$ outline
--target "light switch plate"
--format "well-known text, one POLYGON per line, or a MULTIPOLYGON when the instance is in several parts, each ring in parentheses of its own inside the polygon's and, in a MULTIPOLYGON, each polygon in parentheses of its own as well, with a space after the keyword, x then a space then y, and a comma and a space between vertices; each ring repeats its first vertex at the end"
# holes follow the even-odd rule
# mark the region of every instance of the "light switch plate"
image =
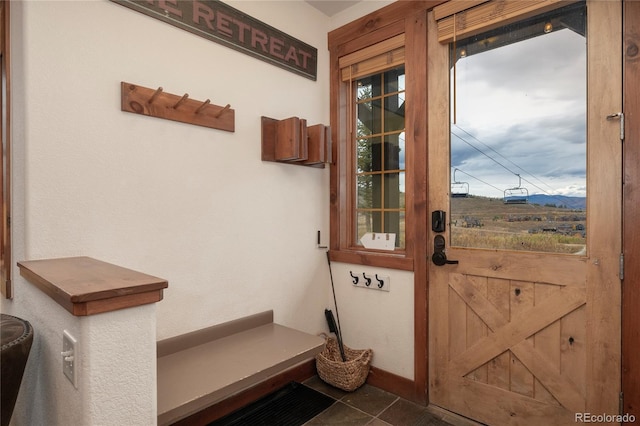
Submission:
POLYGON ((66 330, 63 331, 62 358, 63 374, 70 380, 73 385, 77 388, 77 373, 76 369, 78 356, 77 349, 77 340, 66 330))

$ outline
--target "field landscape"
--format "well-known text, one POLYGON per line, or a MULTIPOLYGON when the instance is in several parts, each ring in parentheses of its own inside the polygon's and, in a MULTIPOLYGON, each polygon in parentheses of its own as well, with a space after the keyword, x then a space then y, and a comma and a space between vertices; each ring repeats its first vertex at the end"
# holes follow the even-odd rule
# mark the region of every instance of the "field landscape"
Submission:
POLYGON ((568 205, 549 200, 544 204, 531 203, 517 204, 506 203, 501 199, 469 195, 465 197, 451 197, 451 211, 449 220, 451 229, 451 245, 459 247, 536 251, 542 252, 584 254, 586 249, 586 211, 584 199, 580 202, 573 200, 571 209, 568 205))

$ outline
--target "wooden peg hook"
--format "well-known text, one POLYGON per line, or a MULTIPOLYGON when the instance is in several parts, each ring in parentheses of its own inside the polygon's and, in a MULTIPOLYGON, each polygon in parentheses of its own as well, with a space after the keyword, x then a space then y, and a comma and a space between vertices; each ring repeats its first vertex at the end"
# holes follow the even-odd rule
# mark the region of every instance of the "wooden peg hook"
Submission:
POLYGON ((195 114, 198 114, 202 112, 210 102, 210 99, 206 99, 202 104, 195 112, 195 114))
POLYGON ((173 107, 173 109, 177 109, 188 97, 189 96, 186 92, 182 97, 173 107))
POLYGON ((225 107, 216 114, 214 116, 215 118, 219 118, 222 114, 229 110, 231 106, 229 105, 231 104, 227 104, 225 107))
POLYGON ((158 88, 149 99, 147 102, 149 103, 147 104, 152 104, 156 99, 159 94, 163 91, 163 89, 162 87, 158 87, 158 88))

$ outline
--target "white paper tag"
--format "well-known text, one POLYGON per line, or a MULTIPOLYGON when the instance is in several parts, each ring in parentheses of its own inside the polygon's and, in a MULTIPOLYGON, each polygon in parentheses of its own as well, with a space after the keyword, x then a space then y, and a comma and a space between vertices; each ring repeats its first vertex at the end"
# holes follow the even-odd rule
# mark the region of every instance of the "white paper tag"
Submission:
POLYGON ((365 248, 370 249, 391 250, 395 250, 396 233, 365 233, 361 238, 361 242, 365 248))

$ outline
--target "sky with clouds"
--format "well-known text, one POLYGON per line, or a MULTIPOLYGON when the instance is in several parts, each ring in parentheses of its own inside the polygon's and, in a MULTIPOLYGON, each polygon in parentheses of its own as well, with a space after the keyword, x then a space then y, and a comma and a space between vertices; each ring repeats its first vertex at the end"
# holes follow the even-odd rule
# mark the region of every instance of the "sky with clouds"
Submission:
POLYGON ((452 182, 454 181, 453 170, 458 169, 454 180, 468 182, 470 194, 501 198, 504 190, 518 186, 520 173, 522 185, 531 194, 586 196, 586 38, 568 29, 563 29, 523 41, 459 59, 456 65, 456 122, 451 125, 451 152, 452 182))

